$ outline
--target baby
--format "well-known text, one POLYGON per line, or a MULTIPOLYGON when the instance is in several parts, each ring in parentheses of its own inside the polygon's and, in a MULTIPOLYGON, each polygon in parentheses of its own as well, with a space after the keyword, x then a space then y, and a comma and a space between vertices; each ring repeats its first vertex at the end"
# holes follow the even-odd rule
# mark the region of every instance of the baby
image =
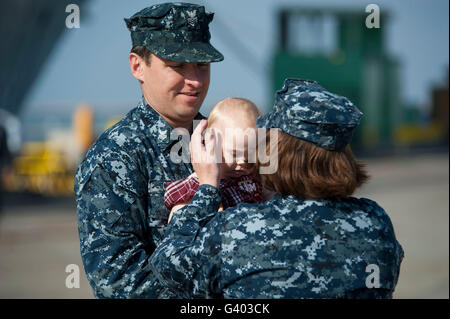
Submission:
MULTIPOLYGON (((222 200, 220 210, 235 206, 241 202, 252 203, 261 203, 265 201, 265 197, 261 181, 255 170, 256 154, 256 118, 262 114, 257 106, 249 100, 241 98, 227 98, 216 104, 211 111, 208 120, 208 128, 213 129, 221 136, 222 144, 222 160, 220 166, 220 188, 222 195, 222 200)), ((173 212, 190 202, 199 186, 197 175, 193 173, 185 179, 168 183, 164 197, 166 206, 171 210, 170 220, 173 212)))

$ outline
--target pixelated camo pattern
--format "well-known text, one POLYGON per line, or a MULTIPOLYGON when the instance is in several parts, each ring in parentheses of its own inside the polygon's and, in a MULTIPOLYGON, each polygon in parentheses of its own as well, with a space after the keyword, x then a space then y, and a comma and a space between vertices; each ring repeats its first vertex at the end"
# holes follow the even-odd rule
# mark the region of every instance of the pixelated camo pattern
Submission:
POLYGON ((223 55, 212 46, 209 42, 211 36, 209 30, 209 23, 212 21, 214 14, 205 12, 205 7, 186 3, 165 3, 151 6, 140 11, 128 19, 124 19, 128 28, 131 32, 132 46, 145 46, 151 51, 159 56, 170 60, 182 62, 217 62, 223 60, 223 55))
POLYGON ((219 190, 209 185, 201 185, 191 203, 175 213, 167 229, 166 236, 162 243, 155 251, 150 261, 162 282, 174 292, 184 297, 259 298, 391 298, 397 282, 404 251, 396 239, 390 219, 383 209, 371 200, 352 198, 339 201, 321 200, 303 200, 290 196, 282 197, 277 195, 271 200, 259 205, 244 204, 216 213, 220 200, 219 190), (376 264, 379 269, 379 288, 367 289, 366 280, 371 272, 366 272, 367 265, 376 264))
POLYGON ((276 93, 275 102, 274 107, 272 111, 260 117, 257 121, 258 127, 269 128, 277 128, 286 133, 302 139, 329 150, 342 150, 351 140, 352 134, 354 130, 359 124, 362 114, 354 104, 346 98, 329 92, 314 81, 295 79, 286 79, 282 89, 276 93))
POLYGON ((87 277, 97 298, 145 298, 168 297, 150 269, 148 261, 150 255, 162 239, 166 226, 169 212, 164 203, 165 182, 185 178, 193 172, 191 165, 181 162, 177 164, 170 160, 170 147, 179 141, 170 139, 171 126, 142 99, 137 107, 129 112, 121 121, 103 133, 92 146, 77 171, 75 178, 75 193, 77 202, 78 220, 81 255, 87 277))

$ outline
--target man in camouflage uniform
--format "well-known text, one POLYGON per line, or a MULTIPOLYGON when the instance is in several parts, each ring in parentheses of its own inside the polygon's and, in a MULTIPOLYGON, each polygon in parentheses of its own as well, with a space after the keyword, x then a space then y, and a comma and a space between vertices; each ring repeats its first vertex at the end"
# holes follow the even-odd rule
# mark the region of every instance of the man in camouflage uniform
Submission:
POLYGON ((205 13, 205 7, 186 3, 164 3, 145 8, 124 21, 131 32, 133 50, 129 56, 131 72, 140 83, 143 95, 136 108, 132 110, 118 123, 103 133, 92 146, 77 171, 75 181, 81 254, 86 274, 97 298, 145 298, 168 297, 152 272, 147 260, 162 239, 170 211, 164 205, 164 182, 185 178, 193 172, 191 164, 185 161, 172 161, 171 148, 179 141, 170 136, 175 127, 191 132, 194 118, 204 118, 198 111, 208 91, 210 75, 210 62, 223 61, 223 56, 210 43, 209 23, 213 20, 213 13, 205 13))
MULTIPOLYGON (((373 201, 363 198, 346 197, 338 200, 326 199, 304 199, 291 195, 282 196, 278 193, 270 200, 262 204, 242 204, 217 213, 221 197, 217 187, 219 169, 210 163, 195 164, 204 160, 204 156, 212 153, 207 134, 205 148, 201 143, 201 131, 206 125, 202 122, 194 132, 191 143, 194 166, 199 177, 200 185, 191 203, 175 213, 167 228, 165 238, 150 259, 156 274, 167 287, 183 297, 253 298, 391 298, 398 279, 403 250, 397 241, 390 219, 384 210, 373 201)), ((282 90, 277 92, 275 105, 273 111, 258 118, 257 125, 261 128, 278 128, 283 132, 328 150, 341 151, 349 142, 353 131, 359 123, 362 113, 347 99, 328 92, 316 82, 292 79, 287 79, 282 90)))

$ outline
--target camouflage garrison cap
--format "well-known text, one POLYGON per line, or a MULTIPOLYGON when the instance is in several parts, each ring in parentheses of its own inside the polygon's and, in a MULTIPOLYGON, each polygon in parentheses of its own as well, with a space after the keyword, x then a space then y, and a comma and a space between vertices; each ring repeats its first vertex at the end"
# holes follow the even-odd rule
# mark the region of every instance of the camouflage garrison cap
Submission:
POLYGON ((154 5, 146 8, 138 12, 128 19, 124 19, 128 28, 131 32, 132 46, 144 46, 160 57, 179 62, 218 62, 224 59, 223 55, 212 46, 209 42, 211 38, 208 25, 212 21, 214 14, 205 12, 204 6, 186 3, 164 3, 154 5))
POLYGON ((363 114, 358 109, 353 103, 346 98, 329 92, 321 86, 315 81, 296 79, 286 79, 282 89, 276 93, 275 102, 274 107, 272 111, 258 118, 257 122, 257 126, 263 128, 277 128, 286 133, 304 140, 326 149, 331 150, 342 150, 350 141, 354 130, 358 125, 363 114))

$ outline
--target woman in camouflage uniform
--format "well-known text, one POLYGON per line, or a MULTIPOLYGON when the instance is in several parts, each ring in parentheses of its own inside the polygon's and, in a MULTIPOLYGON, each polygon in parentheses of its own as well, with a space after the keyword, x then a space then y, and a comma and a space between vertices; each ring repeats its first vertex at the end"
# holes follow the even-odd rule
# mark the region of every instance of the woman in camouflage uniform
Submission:
POLYGON ((355 161, 348 145, 353 131, 359 123, 362 114, 348 99, 328 92, 316 82, 293 79, 287 79, 282 89, 277 92, 273 111, 259 118, 257 124, 259 128, 278 129, 278 168, 273 174, 263 175, 265 187, 275 193, 272 199, 262 204, 242 204, 217 213, 221 197, 218 187, 219 175, 218 164, 212 161, 215 143, 214 135, 206 134, 205 146, 201 142, 201 133, 206 127, 205 121, 198 126, 192 137, 191 154, 194 168, 199 178, 200 186, 191 203, 175 213, 167 228, 164 240, 151 257, 151 264, 160 281, 175 293, 183 297, 254 298, 391 298, 398 280, 403 251, 396 239, 390 218, 378 204, 368 199, 351 197, 352 192, 369 178, 361 165, 355 161))

